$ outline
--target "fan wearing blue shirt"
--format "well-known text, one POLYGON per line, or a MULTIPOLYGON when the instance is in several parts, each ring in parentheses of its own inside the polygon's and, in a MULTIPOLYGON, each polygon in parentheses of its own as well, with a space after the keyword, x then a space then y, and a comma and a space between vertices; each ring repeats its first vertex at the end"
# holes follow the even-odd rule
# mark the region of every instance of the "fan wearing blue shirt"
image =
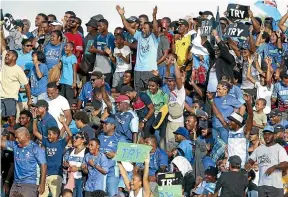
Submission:
POLYGON ((48 112, 49 108, 49 105, 47 101, 43 100, 38 100, 38 102, 32 106, 36 108, 35 109, 33 113, 34 118, 33 125, 33 130, 34 130, 38 131, 41 135, 47 138, 48 134, 48 129, 52 127, 58 127, 58 125, 56 121, 52 115, 48 112))
POLYGON ((105 191, 106 189, 106 182, 107 174, 109 170, 109 166, 107 157, 102 153, 100 153, 100 142, 98 139, 94 138, 89 141, 89 146, 88 144, 89 152, 85 156, 83 160, 83 162, 81 166, 83 172, 89 175, 84 189, 85 191, 85 196, 91 196, 91 193, 96 190, 101 190, 105 191))
POLYGON ((63 159, 63 154, 65 150, 65 148, 68 142, 71 138, 72 134, 69 128, 66 124, 64 115, 59 116, 59 120, 62 124, 66 131, 68 135, 64 138, 61 138, 60 133, 60 131, 58 127, 52 127, 48 129, 48 136, 47 138, 42 136, 37 130, 33 130, 33 134, 40 140, 42 141, 42 144, 45 148, 47 163, 47 170, 46 185, 49 187, 45 187, 45 191, 43 195, 44 196, 48 196, 49 194, 49 189, 51 192, 52 196, 59 196, 61 192, 61 188, 63 179, 63 165, 62 167, 63 159))
POLYGON ((108 159, 109 170, 107 175, 106 186, 106 190, 109 196, 110 197, 115 196, 118 192, 119 174, 119 170, 117 166, 116 165, 116 161, 112 159, 115 157, 117 149, 118 143, 120 141, 124 142, 127 140, 122 136, 117 135, 115 131, 117 122, 114 117, 111 116, 102 121, 103 125, 103 133, 101 133, 98 137, 98 138, 100 142, 100 152, 104 154, 105 154, 108 159))
POLYGON ((36 197, 43 194, 45 189, 45 183, 47 168, 47 164, 44 151, 36 144, 30 140, 30 136, 29 132, 25 127, 21 127, 15 131, 15 135, 16 141, 9 141, 2 138, 1 141, 1 148, 8 150, 14 151, 14 182, 10 191, 10 196, 17 192, 22 194, 23 196, 36 197), (37 168, 38 164, 40 167, 40 172, 41 176, 39 184, 39 189, 37 185, 37 168), (39 193, 36 191, 39 190, 39 193))
POLYGON ((148 86, 148 81, 153 75, 151 71, 157 70, 157 52, 158 46, 160 39, 158 36, 158 26, 156 17, 157 13, 157 8, 153 10, 153 24, 149 22, 145 22, 142 26, 141 31, 136 30, 131 27, 129 23, 126 19, 124 15, 125 11, 119 7, 117 7, 117 10, 120 16, 121 16, 122 22, 125 28, 137 41, 137 52, 135 70, 135 75, 134 79, 135 85, 135 90, 138 91, 148 86))
POLYGON ((175 140, 178 144, 179 143, 176 149, 173 154, 174 154, 175 157, 177 155, 185 157, 188 161, 192 164, 194 157, 193 159, 192 148, 192 142, 193 141, 189 140, 189 132, 186 128, 182 127, 180 127, 173 133, 175 136, 175 140))

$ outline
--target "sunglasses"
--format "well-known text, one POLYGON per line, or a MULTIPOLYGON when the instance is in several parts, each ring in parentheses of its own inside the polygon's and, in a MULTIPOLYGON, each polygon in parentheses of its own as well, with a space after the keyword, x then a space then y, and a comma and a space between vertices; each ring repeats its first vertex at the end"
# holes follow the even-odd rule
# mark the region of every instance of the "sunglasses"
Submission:
POLYGON ((78 140, 76 139, 82 138, 83 140, 83 137, 79 136, 73 136, 73 140, 78 140))
POLYGON ((89 80, 92 82, 94 82, 98 79, 96 78, 92 79, 89 80))
POLYGON ((24 45, 27 47, 33 47, 33 45, 24 45))
POLYGON ((78 23, 74 20, 70 20, 71 23, 78 23))

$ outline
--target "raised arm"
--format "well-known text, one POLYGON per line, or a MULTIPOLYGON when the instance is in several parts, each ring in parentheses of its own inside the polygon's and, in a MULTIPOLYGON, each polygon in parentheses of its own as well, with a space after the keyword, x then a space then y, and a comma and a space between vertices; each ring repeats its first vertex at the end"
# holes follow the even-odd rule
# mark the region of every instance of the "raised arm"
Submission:
POLYGON ((249 17, 251 20, 253 27, 253 28, 257 34, 260 30, 260 25, 258 21, 257 21, 253 15, 253 12, 249 9, 248 11, 249 17))
POLYGON ((144 193, 144 197, 150 197, 151 191, 150 185, 149 182, 149 171, 150 157, 150 153, 148 153, 147 158, 146 158, 144 163, 145 163, 144 167, 143 182, 144 193))
POLYGON ((254 85, 256 82, 256 80, 252 77, 251 73, 251 69, 254 59, 253 61, 252 57, 248 57, 248 67, 246 76, 248 80, 250 80, 254 85))
POLYGON ((287 21, 288 17, 288 10, 287 8, 287 13, 281 18, 278 24, 279 29, 280 28, 283 33, 287 30, 287 26, 286 28, 285 23, 287 21))
POLYGON ((130 24, 128 23, 124 15, 125 14, 124 7, 122 8, 118 5, 117 4, 116 9, 117 11, 121 17, 122 21, 123 24, 127 31, 132 35, 134 35, 136 31, 135 29, 131 28, 130 24))
POLYGON ((156 38, 158 37, 158 32, 159 34, 158 29, 158 25, 156 16, 157 14, 157 6, 155 6, 153 10, 153 15, 152 13, 153 19, 153 32, 156 38))
POLYGON ((245 96, 244 94, 244 99, 246 103, 248 116, 246 123, 245 130, 244 128, 244 133, 247 139, 249 139, 250 133, 251 129, 252 131, 253 123, 253 114, 252 101, 251 96, 250 96, 246 94, 245 96))
POLYGON ((127 173, 121 162, 118 162, 118 164, 121 176, 123 177, 123 180, 125 185, 129 192, 130 190, 130 181, 127 173))
POLYGON ((227 128, 228 126, 228 125, 224 118, 222 114, 219 110, 214 102, 213 95, 212 93, 208 92, 207 93, 207 99, 208 99, 210 104, 212 108, 213 113, 215 114, 216 118, 218 118, 221 123, 223 126, 223 127, 227 128))
POLYGON ((61 114, 60 115, 58 118, 59 121, 63 126, 67 133, 67 137, 66 135, 65 139, 67 143, 71 138, 72 136, 72 133, 68 126, 67 125, 65 120, 65 116, 61 114))
POLYGON ((260 28, 260 32, 256 40, 255 46, 258 47, 262 44, 261 43, 262 36, 264 32, 265 28, 264 24, 262 24, 260 28))
POLYGON ((180 90, 182 88, 183 84, 181 74, 178 66, 176 64, 174 68, 175 68, 175 73, 176 81, 177 89, 180 90))

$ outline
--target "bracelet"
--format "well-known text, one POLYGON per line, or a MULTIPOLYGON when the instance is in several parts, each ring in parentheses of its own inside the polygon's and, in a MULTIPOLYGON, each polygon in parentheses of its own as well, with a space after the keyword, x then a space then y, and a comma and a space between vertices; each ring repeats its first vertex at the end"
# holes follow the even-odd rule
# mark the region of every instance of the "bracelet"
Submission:
POLYGON ((9 184, 9 181, 7 180, 5 180, 5 183, 9 184))
POLYGON ((144 123, 146 123, 148 121, 145 117, 142 121, 144 123))
POLYGON ((33 118, 34 121, 38 121, 38 118, 33 118))
POLYGON ((211 98, 208 102, 211 104, 214 102, 213 98, 212 100, 211 98))

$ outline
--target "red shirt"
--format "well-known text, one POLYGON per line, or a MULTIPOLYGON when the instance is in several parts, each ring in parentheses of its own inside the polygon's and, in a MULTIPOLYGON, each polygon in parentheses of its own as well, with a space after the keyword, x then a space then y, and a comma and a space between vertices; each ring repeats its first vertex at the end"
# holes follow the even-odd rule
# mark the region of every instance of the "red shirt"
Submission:
POLYGON ((75 46, 74 50, 73 52, 75 56, 76 54, 76 52, 80 51, 80 55, 81 54, 77 59, 78 64, 80 63, 82 59, 83 49, 83 45, 84 45, 82 36, 80 35, 82 34, 76 33, 78 34, 73 34, 70 32, 66 32, 65 35, 67 39, 69 42, 73 42, 75 46))

